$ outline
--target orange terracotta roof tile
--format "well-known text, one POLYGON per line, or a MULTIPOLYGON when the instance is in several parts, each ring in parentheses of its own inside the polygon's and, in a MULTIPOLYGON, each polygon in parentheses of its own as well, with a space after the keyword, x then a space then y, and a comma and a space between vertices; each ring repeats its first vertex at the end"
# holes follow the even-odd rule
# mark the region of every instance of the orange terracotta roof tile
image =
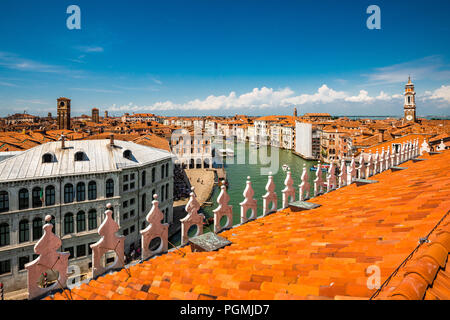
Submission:
MULTIPOLYGON (((377 265, 380 270, 381 283, 385 282, 397 268, 398 271, 382 289, 377 298, 382 299, 450 299, 448 254, 450 243, 450 216, 444 217, 450 207, 450 150, 438 155, 423 155, 429 160, 414 163, 410 161, 403 165, 409 169, 395 172, 387 171, 373 177, 378 183, 359 187, 354 184, 309 200, 322 206, 313 210, 296 212, 286 209, 220 233, 233 244, 215 252, 192 252, 188 246, 180 249, 185 255, 172 251, 129 268, 131 278, 124 270, 103 276, 71 291, 75 299, 293 299, 369 299, 377 290, 367 286, 369 266, 377 265), (420 239, 432 232, 428 243, 424 243, 415 251, 420 239), (405 265, 399 268, 403 261, 414 252, 405 265)), ((46 299, 67 299, 64 294, 59 293, 46 299)))

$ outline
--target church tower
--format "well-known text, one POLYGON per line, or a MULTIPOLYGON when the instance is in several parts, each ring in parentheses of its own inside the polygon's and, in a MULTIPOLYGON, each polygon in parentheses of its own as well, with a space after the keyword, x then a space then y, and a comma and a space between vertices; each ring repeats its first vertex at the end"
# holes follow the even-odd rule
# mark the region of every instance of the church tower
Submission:
POLYGON ((405 87, 405 92, 404 97, 405 95, 404 112, 404 120, 408 122, 416 122, 416 111, 415 96, 414 85, 411 81, 410 77, 409 76, 408 81, 408 82, 405 87))
POLYGON ((67 98, 61 98, 57 99, 57 121, 58 129, 60 130, 65 129, 69 130, 71 129, 70 108, 71 100, 67 98))

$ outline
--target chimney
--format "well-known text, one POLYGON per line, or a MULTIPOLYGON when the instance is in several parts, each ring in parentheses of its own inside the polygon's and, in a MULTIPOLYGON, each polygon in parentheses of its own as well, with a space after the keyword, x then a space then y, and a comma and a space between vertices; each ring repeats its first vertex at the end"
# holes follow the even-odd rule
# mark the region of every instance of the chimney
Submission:
POLYGON ((113 146, 114 144, 114 134, 110 134, 110 145, 113 146))
POLYGON ((61 135, 61 149, 64 149, 65 147, 65 136, 63 135, 61 135))
POLYGON ((383 134, 381 131, 379 134, 379 140, 378 138, 379 141, 377 142, 382 143, 383 141, 383 134))

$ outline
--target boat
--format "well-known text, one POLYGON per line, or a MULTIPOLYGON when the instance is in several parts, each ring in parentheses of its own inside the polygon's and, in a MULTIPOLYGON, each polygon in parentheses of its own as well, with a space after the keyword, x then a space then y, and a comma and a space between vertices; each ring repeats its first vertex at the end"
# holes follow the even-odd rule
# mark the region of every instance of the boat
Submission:
MULTIPOLYGON (((321 167, 321 171, 323 172, 327 172, 329 167, 329 165, 324 165, 322 166, 321 167)), ((310 168, 310 171, 317 171, 317 166, 314 166, 310 168)))

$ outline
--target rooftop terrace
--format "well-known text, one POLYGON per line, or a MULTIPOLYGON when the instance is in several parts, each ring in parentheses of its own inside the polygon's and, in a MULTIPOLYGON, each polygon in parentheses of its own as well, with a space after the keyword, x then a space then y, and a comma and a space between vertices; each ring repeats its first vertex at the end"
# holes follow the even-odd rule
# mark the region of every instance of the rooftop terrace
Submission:
MULTIPOLYGON (((229 246, 214 252, 191 252, 189 245, 114 273, 105 275, 71 290, 71 298, 76 299, 369 299, 378 289, 367 287, 374 270, 380 269, 380 284, 385 284, 377 298, 430 299, 450 299, 448 256, 450 249, 450 172, 450 151, 445 151, 440 154, 420 156, 428 160, 416 162, 410 161, 401 164, 408 169, 393 172, 388 170, 370 178, 379 182, 360 186, 353 184, 315 198, 309 201, 321 205, 315 209, 297 212, 285 209, 226 231, 219 234, 233 243, 229 246)), ((63 292, 45 299, 68 299, 63 292)))

